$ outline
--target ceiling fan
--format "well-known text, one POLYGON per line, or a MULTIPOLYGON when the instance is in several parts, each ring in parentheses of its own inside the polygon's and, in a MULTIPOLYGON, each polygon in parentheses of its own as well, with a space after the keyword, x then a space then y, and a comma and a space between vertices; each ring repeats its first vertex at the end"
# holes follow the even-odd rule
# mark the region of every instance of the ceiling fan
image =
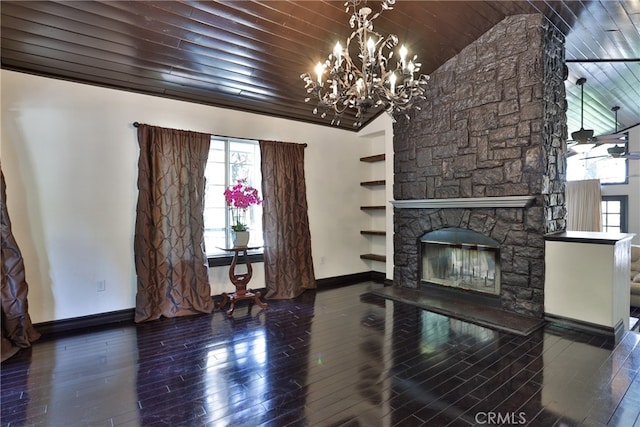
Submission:
POLYGON ((588 79, 581 77, 575 83, 580 86, 581 90, 581 126, 580 130, 576 131, 571 134, 572 141, 576 144, 589 144, 594 143, 594 131, 590 129, 584 129, 583 119, 584 113, 584 85, 588 79))
POLYGON ((618 158, 634 160, 640 160, 640 152, 628 152, 628 145, 626 139, 621 141, 618 137, 617 142, 609 142, 601 143, 599 142, 596 144, 583 151, 575 150, 570 150, 567 155, 567 158, 580 154, 584 155, 578 160, 588 160, 612 158, 618 158), (602 153, 595 154, 594 148, 607 144, 605 145, 616 144, 606 149, 606 153, 602 153))
MULTIPOLYGON (((582 126, 580 130, 571 134, 575 142, 569 146, 568 157, 580 154, 584 155, 581 160, 589 160, 603 158, 624 158, 636 160, 640 160, 640 152, 628 152, 628 133, 618 133, 618 116, 619 106, 615 106, 610 109, 614 112, 614 133, 593 137, 593 130, 584 130, 582 126), (587 155, 595 148, 606 144, 607 145, 616 144, 606 149, 607 153, 603 153, 598 155, 587 155)), ((576 83, 582 87, 587 80, 581 77, 576 83)))
POLYGON ((617 113, 620 108, 619 106, 615 106, 611 108, 615 115, 615 127, 614 125, 615 133, 597 138, 600 143, 601 139, 605 143, 616 144, 612 147, 608 147, 607 151, 609 156, 615 158, 625 158, 637 160, 640 160, 640 152, 628 152, 628 133, 619 134, 617 129, 618 122, 617 117, 617 113))
POLYGON ((612 147, 607 150, 610 157, 617 158, 624 158, 634 160, 640 160, 640 152, 629 152, 626 144, 621 146, 617 145, 612 147))

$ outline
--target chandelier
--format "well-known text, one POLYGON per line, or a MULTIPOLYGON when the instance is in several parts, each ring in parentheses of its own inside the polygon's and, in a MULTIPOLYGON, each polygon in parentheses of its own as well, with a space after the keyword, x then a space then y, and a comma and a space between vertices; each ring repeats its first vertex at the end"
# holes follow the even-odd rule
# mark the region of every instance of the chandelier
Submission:
POLYGON ((365 114, 369 109, 381 107, 392 117, 395 112, 404 112, 408 120, 407 110, 412 108, 421 109, 413 103, 425 99, 423 96, 429 76, 419 74, 421 64, 416 62, 417 54, 411 59, 407 59, 408 52, 404 45, 400 47, 393 66, 394 49, 398 44, 398 37, 393 34, 384 37, 373 30, 373 21, 385 10, 391 10, 396 0, 383 0, 381 11, 371 15, 373 10, 365 6, 358 8, 363 0, 350 0, 345 3, 347 14, 351 9, 350 27, 354 29, 347 39, 344 47, 338 42, 324 63, 320 62, 315 66, 315 76, 305 72, 300 76, 304 81, 309 96, 304 101, 309 102, 312 98, 317 99, 317 105, 312 112, 324 118, 329 114, 333 114, 331 124, 339 125, 343 114, 348 108, 356 111, 354 127, 360 127, 365 114), (352 48, 351 43, 357 41, 357 59, 351 58, 352 48))

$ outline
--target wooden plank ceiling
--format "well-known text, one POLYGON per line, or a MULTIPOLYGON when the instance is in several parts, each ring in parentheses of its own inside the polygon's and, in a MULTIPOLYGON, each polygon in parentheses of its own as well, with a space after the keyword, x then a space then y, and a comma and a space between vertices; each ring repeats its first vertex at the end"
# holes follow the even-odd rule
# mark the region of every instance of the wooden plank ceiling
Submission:
MULTIPOLYGON (((337 40, 344 41, 350 32, 343 1, 58 1, 1 1, 1 59, 3 68, 206 104, 329 125, 329 121, 312 114, 313 105, 304 102, 306 93, 299 74, 312 70, 315 63, 326 58, 337 40)), ((394 9, 383 13, 375 22, 375 29, 384 34, 395 33, 423 65, 422 73, 430 73, 508 15, 540 12, 566 36, 568 119, 568 133, 580 128, 580 88, 574 84, 579 77, 588 78, 584 88, 584 127, 595 131, 596 135, 611 133, 640 123, 640 2, 633 0, 573 1, 398 1, 394 9), (610 108, 620 106, 617 125, 610 108)), ((341 127, 352 129, 353 115, 342 120, 341 127)), ((378 1, 369 1, 369 6, 379 11, 378 1)))

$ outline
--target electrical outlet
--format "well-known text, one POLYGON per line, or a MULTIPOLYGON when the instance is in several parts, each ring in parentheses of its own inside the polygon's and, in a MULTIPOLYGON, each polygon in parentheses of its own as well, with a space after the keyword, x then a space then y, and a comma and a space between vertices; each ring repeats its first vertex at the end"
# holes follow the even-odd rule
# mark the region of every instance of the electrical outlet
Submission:
POLYGON ((96 284, 97 290, 97 292, 104 292, 106 289, 106 280, 102 279, 103 280, 98 280, 96 284))

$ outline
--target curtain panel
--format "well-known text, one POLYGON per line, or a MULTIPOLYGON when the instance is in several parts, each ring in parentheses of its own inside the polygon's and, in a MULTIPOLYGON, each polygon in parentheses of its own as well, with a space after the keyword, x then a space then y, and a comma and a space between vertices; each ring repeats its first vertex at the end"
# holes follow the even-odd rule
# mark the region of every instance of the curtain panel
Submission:
POLYGON ((264 259, 265 279, 267 291, 265 298, 287 299, 296 297, 307 289, 316 288, 311 248, 311 240, 309 226, 304 167, 304 151, 305 145, 301 144, 267 141, 260 141, 263 202, 264 259))
POLYGON ((600 180, 596 179, 593 180, 571 181, 566 182, 565 192, 567 208, 567 230, 572 231, 577 231, 598 232, 602 231, 602 226, 601 222, 602 214, 601 202, 602 198, 600 180))
POLYGON ((24 262, 21 252, 13 235, 6 202, 6 186, 4 176, 0 168, 0 198, 1 220, 1 254, 2 260, 1 275, 1 319, 2 325, 1 360, 4 361, 18 352, 20 348, 29 348, 32 342, 38 339, 40 335, 33 326, 28 310, 28 285, 26 281, 24 262))
POLYGON ((205 181, 204 174, 210 143, 210 134, 162 128, 141 124, 138 128, 138 142, 140 147, 138 185, 138 196, 134 243, 135 266, 137 275, 137 287, 135 321, 140 322, 161 318, 212 312, 213 307, 208 276, 208 265, 204 244, 204 203, 205 181))

